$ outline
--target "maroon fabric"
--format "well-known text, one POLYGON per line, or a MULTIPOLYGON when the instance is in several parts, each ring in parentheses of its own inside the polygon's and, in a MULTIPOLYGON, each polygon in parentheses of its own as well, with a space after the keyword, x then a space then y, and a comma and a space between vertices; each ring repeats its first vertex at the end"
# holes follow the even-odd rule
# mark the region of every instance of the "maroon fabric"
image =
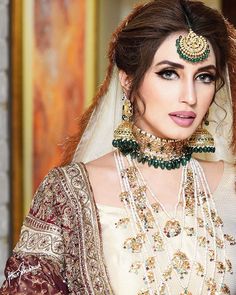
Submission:
POLYGON ((13 251, 13 255, 7 262, 5 273, 6 280, 0 290, 0 294, 53 294, 90 295, 98 294, 107 295, 113 294, 109 279, 107 275, 103 255, 102 245, 97 216, 97 212, 84 165, 75 163, 64 167, 56 168, 49 172, 39 187, 34 197, 30 211, 25 220, 21 231, 21 235, 19 240, 13 251))
POLYGON ((48 294, 52 295, 61 294, 69 294, 66 283, 64 281, 58 264, 51 260, 47 258, 30 255, 21 257, 14 255, 8 259, 6 264, 5 275, 7 279, 4 283, 0 290, 0 295, 13 294, 48 294))

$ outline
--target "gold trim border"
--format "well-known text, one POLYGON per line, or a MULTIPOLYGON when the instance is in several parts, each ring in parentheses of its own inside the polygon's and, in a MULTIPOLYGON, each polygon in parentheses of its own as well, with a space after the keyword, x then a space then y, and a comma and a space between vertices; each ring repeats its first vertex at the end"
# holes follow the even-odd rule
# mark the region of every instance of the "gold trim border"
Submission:
POLYGON ((10 70, 10 76, 11 86, 10 91, 12 99, 10 107, 11 118, 10 122, 11 142, 10 146, 11 162, 10 166, 11 194, 11 203, 10 207, 11 213, 10 217, 11 231, 11 243, 10 247, 13 248, 18 240, 23 219, 23 147, 22 136, 23 132, 22 115, 22 42, 22 0, 14 0, 10 2, 10 40, 11 44, 10 59, 11 63, 10 70))
POLYGON ((96 53, 97 52, 96 48, 97 44, 97 34, 98 32, 97 27, 97 23, 98 16, 97 18, 98 8, 98 0, 87 0, 85 8, 86 12, 85 33, 85 78, 84 85, 85 101, 84 108, 86 108, 90 105, 95 94, 97 83, 97 65, 96 60, 97 62, 98 57, 96 53))
POLYGON ((23 54, 22 56, 23 60, 22 64, 23 68, 23 131, 24 129, 23 136, 23 195, 24 195, 23 204, 24 216, 28 213, 30 206, 32 198, 33 190, 33 81, 32 77, 33 67, 33 51, 34 45, 33 41, 34 17, 34 0, 23 1, 23 36, 23 54))

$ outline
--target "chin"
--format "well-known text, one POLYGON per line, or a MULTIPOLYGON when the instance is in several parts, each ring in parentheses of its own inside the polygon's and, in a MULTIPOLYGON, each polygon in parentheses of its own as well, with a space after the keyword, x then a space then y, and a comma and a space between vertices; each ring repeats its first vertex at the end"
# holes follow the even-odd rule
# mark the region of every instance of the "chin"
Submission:
POLYGON ((183 140, 187 139, 191 137, 195 131, 195 129, 193 130, 182 130, 175 133, 169 134, 167 135, 169 135, 168 138, 173 139, 179 140, 183 140))

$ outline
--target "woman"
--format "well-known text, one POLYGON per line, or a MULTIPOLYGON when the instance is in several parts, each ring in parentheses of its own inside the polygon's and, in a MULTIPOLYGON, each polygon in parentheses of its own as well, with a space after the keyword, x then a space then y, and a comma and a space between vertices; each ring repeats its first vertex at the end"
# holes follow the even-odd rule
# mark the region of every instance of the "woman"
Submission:
POLYGON ((64 166, 52 170, 46 177, 36 193, 29 213, 22 228, 21 237, 6 265, 6 279, 0 294, 188 294, 236 294, 236 278, 234 273, 236 262, 235 238, 236 233, 234 176, 233 155, 230 151, 228 140, 232 140, 232 150, 235 150, 236 133, 232 128, 235 94, 236 35, 233 27, 217 12, 196 1, 170 0, 157 0, 137 7, 114 33, 109 52, 109 65, 106 78, 90 108, 82 118, 79 135, 69 142, 64 166), (215 151, 213 161, 195 160, 193 153, 199 153, 205 158, 215 151), (216 142, 204 126, 208 120, 216 142))

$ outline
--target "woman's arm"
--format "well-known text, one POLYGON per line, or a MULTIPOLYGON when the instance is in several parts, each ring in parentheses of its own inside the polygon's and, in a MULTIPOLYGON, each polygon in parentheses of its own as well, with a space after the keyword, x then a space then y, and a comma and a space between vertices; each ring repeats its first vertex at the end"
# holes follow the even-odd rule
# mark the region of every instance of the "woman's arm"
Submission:
POLYGON ((56 168, 47 175, 39 187, 34 197, 29 214, 26 218, 22 227, 20 239, 13 251, 13 255, 8 259, 5 270, 6 279, 0 291, 0 294, 68 294, 67 285, 63 278, 64 264, 64 245, 62 235, 61 214, 57 204, 61 203, 57 201, 62 195, 60 180, 56 168))
POLYGON ((0 290, 0 294, 4 295, 7 294, 49 294, 53 295, 58 294, 68 294, 67 286, 63 279, 63 274, 62 274, 60 265, 46 257, 41 257, 38 255, 18 255, 14 254, 13 256, 9 258, 6 265, 5 272, 6 279, 1 289, 0 290))

